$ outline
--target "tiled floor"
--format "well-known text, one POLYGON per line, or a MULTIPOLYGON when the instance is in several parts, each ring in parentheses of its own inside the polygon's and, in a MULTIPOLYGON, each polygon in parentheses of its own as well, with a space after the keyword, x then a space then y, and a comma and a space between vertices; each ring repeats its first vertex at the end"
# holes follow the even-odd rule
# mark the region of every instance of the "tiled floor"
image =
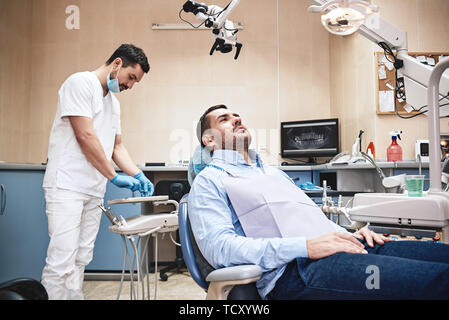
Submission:
MULTIPOLYGON (((196 284, 187 271, 182 273, 170 274, 170 275, 167 281, 161 281, 158 277, 157 290, 157 300, 203 300, 207 297, 205 291, 196 284)), ((120 286, 120 281, 84 281, 83 292, 85 300, 116 300, 120 286)), ((120 300, 129 300, 131 283, 130 281, 124 281, 120 296, 120 300)), ((150 275, 150 298, 154 300, 155 285, 154 287, 155 279, 154 273, 150 275)), ((147 296, 146 277, 145 280, 145 296, 147 296)), ((139 294, 140 298, 142 295, 142 291, 140 287, 139 294)), ((136 287, 136 281, 134 281, 134 287, 136 287)))

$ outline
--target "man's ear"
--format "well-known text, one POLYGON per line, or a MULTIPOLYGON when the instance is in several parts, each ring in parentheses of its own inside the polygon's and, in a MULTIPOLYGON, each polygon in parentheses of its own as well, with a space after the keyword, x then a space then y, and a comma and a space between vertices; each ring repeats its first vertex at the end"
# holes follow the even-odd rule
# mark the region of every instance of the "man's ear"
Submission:
POLYGON ((122 67, 123 65, 123 60, 119 57, 117 57, 112 63, 112 64, 114 68, 114 69, 118 69, 118 67, 122 67))
POLYGON ((202 140, 203 144, 211 150, 213 150, 215 145, 214 136, 210 134, 205 134, 202 136, 202 140))

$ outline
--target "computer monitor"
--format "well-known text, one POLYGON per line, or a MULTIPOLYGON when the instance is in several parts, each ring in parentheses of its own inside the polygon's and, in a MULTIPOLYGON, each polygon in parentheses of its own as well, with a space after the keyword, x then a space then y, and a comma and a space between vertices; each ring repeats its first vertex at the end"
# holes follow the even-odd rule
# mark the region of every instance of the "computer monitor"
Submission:
POLYGON ((337 117, 332 119, 312 120, 303 121, 283 122, 281 124, 281 156, 284 158, 301 158, 305 157, 309 158, 309 162, 314 163, 316 157, 329 157, 337 155, 339 152, 339 129, 337 117))

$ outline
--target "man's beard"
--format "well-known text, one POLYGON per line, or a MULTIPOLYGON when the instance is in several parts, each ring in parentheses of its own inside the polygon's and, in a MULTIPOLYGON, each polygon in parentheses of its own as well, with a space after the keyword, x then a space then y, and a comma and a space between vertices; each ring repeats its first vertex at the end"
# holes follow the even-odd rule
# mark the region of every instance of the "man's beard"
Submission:
POLYGON ((222 149, 240 151, 246 150, 247 151, 251 142, 251 137, 248 133, 248 135, 239 135, 227 136, 223 136, 222 143, 222 149))

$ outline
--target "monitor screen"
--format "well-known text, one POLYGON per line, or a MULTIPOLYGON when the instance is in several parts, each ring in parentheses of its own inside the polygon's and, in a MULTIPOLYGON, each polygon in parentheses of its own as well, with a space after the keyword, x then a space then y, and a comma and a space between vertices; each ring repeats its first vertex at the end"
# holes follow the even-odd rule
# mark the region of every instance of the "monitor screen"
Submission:
POLYGON ((281 123, 281 156, 284 158, 291 158, 308 157, 310 158, 336 156, 339 152, 339 135, 338 118, 333 119, 313 120, 303 121, 285 122, 281 123))

